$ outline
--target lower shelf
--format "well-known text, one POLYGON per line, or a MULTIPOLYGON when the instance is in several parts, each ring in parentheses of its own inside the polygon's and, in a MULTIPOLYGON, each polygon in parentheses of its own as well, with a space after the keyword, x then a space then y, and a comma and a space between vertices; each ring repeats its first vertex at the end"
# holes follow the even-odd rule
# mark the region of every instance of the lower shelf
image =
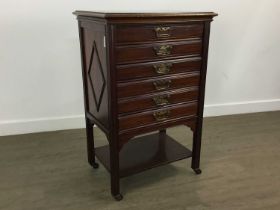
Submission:
MULTIPOLYGON (((120 177, 128 176, 146 170, 162 165, 166 164, 183 159, 188 158, 192 156, 192 152, 177 142, 172 138, 167 135, 161 134, 154 134, 146 136, 139 137, 130 141, 124 146, 120 152, 120 177)), ((109 146, 107 145, 95 149, 96 155, 99 160, 105 167, 110 172, 110 157, 109 146)))

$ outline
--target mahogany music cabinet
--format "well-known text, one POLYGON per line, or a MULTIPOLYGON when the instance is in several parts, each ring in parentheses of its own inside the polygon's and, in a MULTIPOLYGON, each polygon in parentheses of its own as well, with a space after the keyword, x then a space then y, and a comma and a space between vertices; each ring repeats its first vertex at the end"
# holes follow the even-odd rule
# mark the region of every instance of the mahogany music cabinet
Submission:
POLYGON ((120 178, 158 166, 186 158, 192 157, 192 168, 196 174, 200 174, 200 157, 206 75, 210 24, 213 18, 217 14, 209 12, 199 13, 106 13, 82 11, 75 11, 78 20, 82 65, 87 142, 88 161, 93 168, 99 168, 95 159, 95 155, 110 173, 111 177, 111 192, 116 200, 121 200, 120 187, 120 178), (193 131, 193 147, 191 151, 180 144, 166 134, 166 129, 178 125, 186 125, 193 131), (108 145, 94 148, 93 125, 97 126, 107 135, 108 145), (148 135, 143 134, 154 132, 148 135))

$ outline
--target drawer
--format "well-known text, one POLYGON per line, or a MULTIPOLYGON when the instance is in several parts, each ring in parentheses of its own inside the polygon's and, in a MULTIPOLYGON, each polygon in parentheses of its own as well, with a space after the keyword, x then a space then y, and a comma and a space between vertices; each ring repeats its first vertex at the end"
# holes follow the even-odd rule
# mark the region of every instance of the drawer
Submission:
POLYGON ((198 88, 194 87, 195 88, 182 89, 174 91, 166 91, 162 93, 158 94, 147 95, 129 98, 127 99, 119 100, 118 105, 118 112, 121 114, 126 114, 130 112, 135 112, 143 110, 150 109, 160 108, 171 105, 180 103, 184 103, 198 100, 198 88))
POLYGON ((150 93, 162 92, 163 91, 182 88, 198 86, 200 80, 200 76, 199 72, 195 73, 180 75, 181 76, 176 75, 171 77, 160 77, 160 78, 144 80, 131 82, 119 83, 117 85, 117 93, 119 98, 130 97, 132 96, 143 95, 150 93))
POLYGON ((197 110, 197 103, 195 102, 191 103, 182 105, 176 107, 172 107, 161 109, 159 109, 155 111, 143 112, 139 114, 129 115, 123 117, 119 117, 119 129, 121 130, 125 130, 139 127, 144 126, 150 126, 154 124, 161 123, 170 120, 178 118, 180 118, 188 116, 196 116, 197 110))
POLYGON ((167 58, 174 57, 180 57, 200 56, 202 51, 202 40, 194 40, 196 41, 178 42, 168 42, 161 44, 152 44, 134 45, 122 46, 116 47, 116 60, 118 64, 127 63, 131 63, 145 61, 150 61, 167 58))
POLYGON ((131 79, 149 77, 153 77, 163 75, 170 75, 180 73, 196 71, 200 71, 201 67, 201 58, 199 57, 196 57, 192 58, 182 59, 160 62, 154 62, 138 64, 122 65, 121 65, 117 67, 117 77, 119 81, 127 80, 131 79))
POLYGON ((120 26, 116 28, 115 39, 116 43, 132 43, 145 42, 154 41, 167 40, 180 39, 201 38, 203 34, 203 23, 191 23, 193 24, 177 25, 163 25, 141 26, 120 26))

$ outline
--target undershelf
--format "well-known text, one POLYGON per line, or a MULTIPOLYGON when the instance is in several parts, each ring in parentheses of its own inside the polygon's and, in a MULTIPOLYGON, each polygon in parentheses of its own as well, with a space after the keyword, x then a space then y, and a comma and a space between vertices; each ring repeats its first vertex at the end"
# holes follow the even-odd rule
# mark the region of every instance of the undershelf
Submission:
MULTIPOLYGON (((133 139, 126 144, 124 146, 120 152, 120 177, 124 177, 150 169, 159 166, 183 159, 188 158, 192 156, 192 152, 167 135, 161 134, 151 134, 153 135, 144 136, 133 139)), ((110 158, 109 145, 95 148, 96 155, 99 160, 105 167, 110 172, 110 158)))

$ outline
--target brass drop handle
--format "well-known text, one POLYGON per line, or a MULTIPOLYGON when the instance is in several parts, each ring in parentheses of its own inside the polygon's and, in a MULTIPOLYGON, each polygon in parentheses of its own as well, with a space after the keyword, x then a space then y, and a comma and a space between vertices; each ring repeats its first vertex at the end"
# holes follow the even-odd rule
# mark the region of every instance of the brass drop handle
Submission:
POLYGON ((164 106, 169 104, 170 103, 169 100, 170 96, 168 95, 160 95, 162 96, 157 96, 153 98, 153 100, 157 106, 164 106))
POLYGON ((162 45, 160 46, 155 46, 154 49, 157 56, 166 56, 171 54, 171 51, 173 47, 172 45, 162 45))
POLYGON ((161 81, 157 81, 153 82, 153 84, 156 90, 165 90, 169 88, 171 84, 171 80, 159 80, 161 81))
POLYGON ((165 64, 167 63, 163 64, 165 63, 161 64, 158 64, 153 66, 155 70, 155 72, 158 74, 162 74, 160 75, 164 74, 168 74, 171 70, 172 65, 171 63, 165 64))
POLYGON ((170 112, 169 110, 166 110, 162 111, 154 112, 153 117, 154 115, 154 117, 157 121, 161 121, 165 120, 169 118, 170 112))
POLYGON ((157 27, 153 30, 155 30, 157 38, 169 38, 170 36, 170 27, 157 27))

